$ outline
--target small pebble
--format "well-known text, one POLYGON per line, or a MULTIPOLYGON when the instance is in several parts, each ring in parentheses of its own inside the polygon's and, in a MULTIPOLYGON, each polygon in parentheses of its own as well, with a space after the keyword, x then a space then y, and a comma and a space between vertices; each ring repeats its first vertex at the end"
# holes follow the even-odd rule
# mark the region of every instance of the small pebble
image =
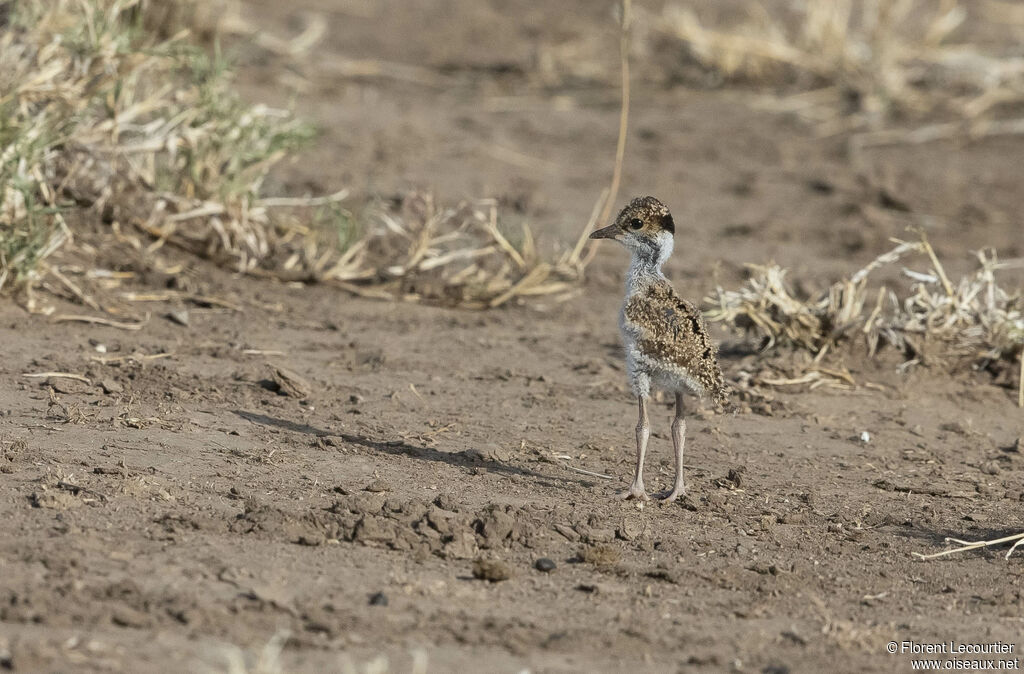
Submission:
POLYGON ((369 601, 369 605, 374 606, 388 606, 389 601, 386 595, 382 592, 377 592, 370 596, 369 601))
POLYGON ((105 394, 115 394, 123 392, 123 386, 115 380, 109 379, 104 379, 99 383, 105 394))
POLYGON ((556 563, 552 559, 544 557, 536 560, 535 567, 537 570, 545 573, 549 573, 557 568, 556 563))
POLYGON ((166 318, 179 325, 188 327, 190 321, 188 310, 176 310, 168 313, 166 318))

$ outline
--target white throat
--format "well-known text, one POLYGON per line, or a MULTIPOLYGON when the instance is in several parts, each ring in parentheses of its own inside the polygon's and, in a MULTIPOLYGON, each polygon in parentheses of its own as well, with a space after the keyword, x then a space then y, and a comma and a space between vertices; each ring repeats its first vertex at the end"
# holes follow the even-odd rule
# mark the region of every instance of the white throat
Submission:
POLYGON ((633 240, 622 241, 631 252, 631 260, 626 279, 626 292, 627 296, 642 290, 655 281, 666 278, 662 272, 662 267, 673 252, 674 240, 671 233, 663 231, 658 234, 653 245, 633 240))

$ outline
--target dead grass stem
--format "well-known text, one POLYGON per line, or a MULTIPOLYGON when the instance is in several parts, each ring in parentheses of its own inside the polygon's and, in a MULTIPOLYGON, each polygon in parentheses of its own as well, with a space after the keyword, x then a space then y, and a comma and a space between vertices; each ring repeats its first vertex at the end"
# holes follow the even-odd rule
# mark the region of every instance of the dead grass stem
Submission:
POLYGON ((991 540, 977 541, 968 541, 947 537, 944 541, 956 543, 959 547, 954 548, 937 553, 925 554, 914 552, 912 554, 922 560, 928 560, 950 555, 955 553, 1014 542, 1004 557, 1008 560, 1014 551, 1024 543, 1024 533, 1020 533, 991 540))
POLYGON ((622 0, 621 7, 620 50, 621 85, 621 104, 618 136, 613 174, 607 197, 604 201, 604 205, 601 211, 600 222, 608 222, 618 193, 621 178, 628 128, 628 123, 630 96, 629 43, 629 37, 632 18, 631 0, 622 0))

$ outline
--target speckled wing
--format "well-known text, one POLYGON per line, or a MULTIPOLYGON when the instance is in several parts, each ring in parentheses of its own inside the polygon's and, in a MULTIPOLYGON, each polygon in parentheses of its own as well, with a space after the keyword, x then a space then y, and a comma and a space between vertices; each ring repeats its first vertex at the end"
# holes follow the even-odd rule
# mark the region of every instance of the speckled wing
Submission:
POLYGON ((704 394, 709 396, 719 405, 726 406, 729 392, 717 360, 717 348, 710 338, 707 327, 700 312, 690 303, 678 296, 668 281, 659 281, 631 297, 624 308, 624 318, 637 335, 637 346, 641 352, 662 363, 670 370, 677 369, 700 385, 704 394))

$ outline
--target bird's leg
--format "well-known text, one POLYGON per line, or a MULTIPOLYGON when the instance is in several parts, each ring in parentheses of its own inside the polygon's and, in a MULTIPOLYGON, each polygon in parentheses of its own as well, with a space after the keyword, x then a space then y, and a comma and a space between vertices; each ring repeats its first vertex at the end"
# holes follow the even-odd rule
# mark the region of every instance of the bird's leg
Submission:
POLYGON ((659 494, 657 496, 667 502, 672 502, 678 497, 685 494, 683 474, 683 454, 686 426, 683 414, 683 393, 676 392, 676 408, 675 417, 671 426, 675 457, 675 479, 673 487, 670 491, 659 494))
POLYGON ((639 396, 639 420, 636 428, 637 460, 634 478, 629 490, 620 495, 624 500, 633 498, 645 501, 650 499, 645 491, 642 475, 647 446, 650 435, 650 429, 647 408, 647 396, 639 396))

